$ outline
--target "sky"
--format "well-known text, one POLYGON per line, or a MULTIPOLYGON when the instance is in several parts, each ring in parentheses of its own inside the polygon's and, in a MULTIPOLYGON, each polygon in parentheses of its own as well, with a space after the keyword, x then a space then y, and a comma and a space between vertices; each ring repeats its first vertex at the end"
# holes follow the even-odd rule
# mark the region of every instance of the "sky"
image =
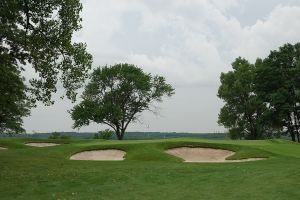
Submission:
MULTIPOLYGON (((75 34, 73 40, 77 42, 86 42, 88 51, 93 55, 93 67, 123 63, 130 63, 142 68, 146 72, 165 76, 167 81, 175 88, 175 95, 170 98, 165 98, 163 102, 156 105, 156 114, 146 111, 141 114, 139 122, 129 125, 128 131, 195 132, 222 132, 226 129, 217 123, 219 110, 225 104, 216 96, 220 84, 219 77, 222 72, 228 72, 234 59, 240 56, 254 62, 258 57, 263 58, 269 54, 270 50, 274 50, 286 43, 293 43, 300 42, 300 0, 164 0, 83 0, 82 23, 83 28, 75 34)), ((95 132, 108 127, 93 123, 78 130, 72 128, 73 122, 68 112, 78 101, 74 105, 67 99, 59 99, 64 90, 60 87, 54 96, 55 104, 48 107, 40 103, 32 111, 31 116, 24 119, 24 127, 29 133, 36 132, 68 131, 95 132)))

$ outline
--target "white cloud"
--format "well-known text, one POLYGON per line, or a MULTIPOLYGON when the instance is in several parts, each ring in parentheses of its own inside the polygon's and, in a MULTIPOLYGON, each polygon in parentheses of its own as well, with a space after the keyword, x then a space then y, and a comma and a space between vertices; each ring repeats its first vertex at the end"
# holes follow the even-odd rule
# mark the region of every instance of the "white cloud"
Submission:
POLYGON ((278 5, 268 16, 266 19, 260 19, 252 26, 245 27, 242 32, 242 37, 239 42, 239 46, 233 49, 234 55, 241 55, 246 57, 253 61, 258 57, 266 57, 270 50, 278 49, 277 48, 285 43, 295 43, 300 41, 300 7, 294 6, 288 6, 278 5))

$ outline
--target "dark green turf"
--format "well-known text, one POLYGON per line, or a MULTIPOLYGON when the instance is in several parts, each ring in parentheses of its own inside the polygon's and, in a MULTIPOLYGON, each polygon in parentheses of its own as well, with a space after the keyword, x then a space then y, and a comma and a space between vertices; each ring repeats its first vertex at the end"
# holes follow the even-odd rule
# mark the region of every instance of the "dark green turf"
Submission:
POLYGON ((8 150, 0 150, 0 199, 43 199, 163 199, 214 199, 219 200, 223 199, 276 200, 300 200, 300 145, 283 140, 249 141, 209 140, 186 138, 162 140, 126 141, 78 140, 66 140, 56 141, 65 144, 58 146, 41 148, 25 146, 24 143, 39 140, 15 138, 0 139, 0 146, 8 147, 8 150), (233 150, 237 152, 231 159, 254 157, 269 157, 267 160, 241 163, 212 163, 208 164, 200 163, 183 163, 181 159, 164 153, 164 149, 177 146, 195 146, 212 147, 233 150), (125 150, 127 153, 124 161, 70 161, 69 157, 80 150, 113 148, 125 150))

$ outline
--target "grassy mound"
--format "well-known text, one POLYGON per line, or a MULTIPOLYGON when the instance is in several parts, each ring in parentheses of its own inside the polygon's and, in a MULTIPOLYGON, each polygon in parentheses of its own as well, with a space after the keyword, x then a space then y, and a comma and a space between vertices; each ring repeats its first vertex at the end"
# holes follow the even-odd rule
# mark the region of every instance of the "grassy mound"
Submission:
POLYGON ((56 142, 65 144, 49 148, 40 148, 37 152, 36 148, 27 146, 23 143, 34 142, 54 142, 53 140, 39 140, 16 138, 5 138, 0 140, 0 146, 6 146, 8 150, 0 152, 0 187, 1 199, 117 199, 155 199, 237 199, 297 199, 300 195, 300 191, 295 186, 299 185, 300 163, 300 145, 283 140, 247 141, 209 140, 186 138, 159 140, 106 141, 102 140, 64 140, 56 142), (254 157, 269 157, 264 161, 241 163, 183 163, 180 158, 164 153, 165 149, 182 146, 203 147, 226 149, 237 152, 228 159, 240 159, 254 157), (124 161, 120 162, 108 161, 79 161, 69 160, 70 156, 81 151, 100 149, 112 149, 110 148, 123 150, 127 152, 124 161))

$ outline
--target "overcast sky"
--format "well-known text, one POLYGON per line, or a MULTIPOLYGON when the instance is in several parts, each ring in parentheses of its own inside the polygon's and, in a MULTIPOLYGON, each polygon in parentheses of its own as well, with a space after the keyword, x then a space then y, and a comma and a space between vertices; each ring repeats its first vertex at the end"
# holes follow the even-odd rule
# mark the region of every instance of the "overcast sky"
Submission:
MULTIPOLYGON (((219 77, 221 72, 226 72, 230 70, 232 61, 239 56, 244 57, 252 62, 258 57, 266 57, 270 50, 274 50, 285 43, 293 43, 300 42, 300 0, 294 0, 142 0, 83 0, 82 30, 74 35, 74 41, 82 41, 87 43, 88 51, 93 55, 94 61, 93 66, 112 65, 121 62, 131 63, 137 65, 150 73, 163 75, 176 88, 176 93, 173 97, 165 99, 163 103, 159 104, 159 115, 147 112, 142 113, 140 122, 130 126, 127 130, 134 131, 210 132, 221 131, 225 129, 217 124, 218 113, 223 104, 216 96, 219 85, 219 77)), ((32 115, 24 120, 24 126, 28 132, 72 131, 72 121, 67 111, 73 106, 68 99, 61 100, 57 93, 55 105, 48 107, 39 104, 37 108, 32 110, 32 115)), ((97 131, 107 127, 95 124, 82 128, 78 131, 97 131)), ((62 92, 61 88, 58 93, 62 92)))

